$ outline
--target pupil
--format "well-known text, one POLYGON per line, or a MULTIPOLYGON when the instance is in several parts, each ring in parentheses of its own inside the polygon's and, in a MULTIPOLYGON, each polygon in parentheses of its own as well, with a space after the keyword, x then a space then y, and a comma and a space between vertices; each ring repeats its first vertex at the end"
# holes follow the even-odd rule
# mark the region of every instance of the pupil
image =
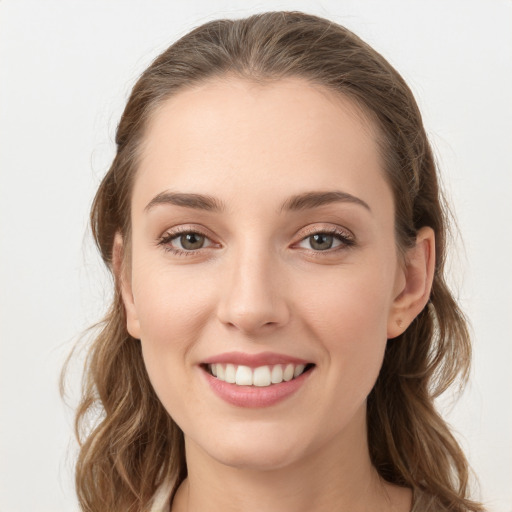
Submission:
POLYGON ((320 234, 316 234, 312 236, 312 240, 311 244, 312 248, 319 250, 326 250, 331 248, 333 243, 333 236, 331 235, 320 234))
POLYGON ((181 244, 183 248, 191 250, 200 248, 203 244, 204 240, 203 236, 196 233, 189 233, 181 236, 181 244))

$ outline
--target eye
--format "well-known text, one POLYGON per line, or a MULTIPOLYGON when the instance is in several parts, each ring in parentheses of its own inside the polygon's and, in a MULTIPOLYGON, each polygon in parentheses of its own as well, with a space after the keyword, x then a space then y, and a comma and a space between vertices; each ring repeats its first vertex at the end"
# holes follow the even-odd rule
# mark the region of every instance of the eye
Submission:
POLYGON ((165 250, 181 255, 193 253, 195 251, 212 246, 213 242, 204 234, 197 231, 187 230, 188 231, 168 232, 159 240, 158 245, 164 246, 165 250))
POLYGON ((347 233, 339 230, 333 230, 331 231, 317 231, 302 239, 298 246, 305 249, 310 249, 316 251, 327 251, 331 249, 337 249, 351 246, 355 244, 353 237, 347 233))

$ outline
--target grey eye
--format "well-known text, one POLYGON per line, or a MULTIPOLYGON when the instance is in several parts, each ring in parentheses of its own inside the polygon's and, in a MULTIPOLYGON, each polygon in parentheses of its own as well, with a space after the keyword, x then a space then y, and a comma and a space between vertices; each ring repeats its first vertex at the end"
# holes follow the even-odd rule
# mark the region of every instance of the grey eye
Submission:
POLYGON ((318 233, 308 237, 312 249, 321 251, 323 250, 327 250, 333 247, 333 244, 335 239, 333 235, 322 233, 318 233))
POLYGON ((348 247, 354 245, 353 239, 344 233, 332 232, 334 233, 326 232, 319 232, 307 236, 297 245, 302 248, 319 252, 322 251, 326 251, 343 246, 348 247))
POLYGON ((202 248, 204 245, 206 237, 198 233, 187 233, 179 236, 179 243, 183 249, 188 250, 196 250, 202 248))

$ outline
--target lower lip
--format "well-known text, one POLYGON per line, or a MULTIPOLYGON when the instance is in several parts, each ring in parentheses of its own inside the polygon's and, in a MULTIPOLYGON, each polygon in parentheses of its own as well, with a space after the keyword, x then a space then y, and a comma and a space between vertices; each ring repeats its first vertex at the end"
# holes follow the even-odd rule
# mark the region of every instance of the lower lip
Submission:
POLYGON ((303 385, 309 377, 314 368, 311 369, 290 381, 263 387, 253 386, 241 386, 223 381, 214 377, 204 369, 202 371, 208 383, 215 394, 228 403, 237 407, 256 408, 268 407, 276 404, 284 400, 297 392, 303 385))

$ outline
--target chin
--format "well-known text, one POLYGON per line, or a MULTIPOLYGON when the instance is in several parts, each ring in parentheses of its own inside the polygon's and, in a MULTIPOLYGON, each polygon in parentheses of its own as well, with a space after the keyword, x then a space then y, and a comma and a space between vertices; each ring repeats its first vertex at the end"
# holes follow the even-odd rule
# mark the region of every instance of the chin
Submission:
POLYGON ((268 471, 277 470, 288 466, 294 463, 298 458, 296 453, 280 449, 274 449, 270 447, 263 448, 258 445, 250 449, 238 450, 230 450, 228 454, 227 452, 211 454, 216 461, 222 464, 233 468, 254 471, 268 471))
POLYGON ((290 465, 296 462, 305 455, 307 447, 303 439, 294 442, 290 435, 281 435, 269 432, 259 434, 252 429, 254 436, 247 431, 239 435, 224 436, 223 440, 212 435, 206 443, 196 444, 200 450, 206 453, 217 462, 227 466, 239 469, 258 471, 267 471, 279 469, 290 465))

